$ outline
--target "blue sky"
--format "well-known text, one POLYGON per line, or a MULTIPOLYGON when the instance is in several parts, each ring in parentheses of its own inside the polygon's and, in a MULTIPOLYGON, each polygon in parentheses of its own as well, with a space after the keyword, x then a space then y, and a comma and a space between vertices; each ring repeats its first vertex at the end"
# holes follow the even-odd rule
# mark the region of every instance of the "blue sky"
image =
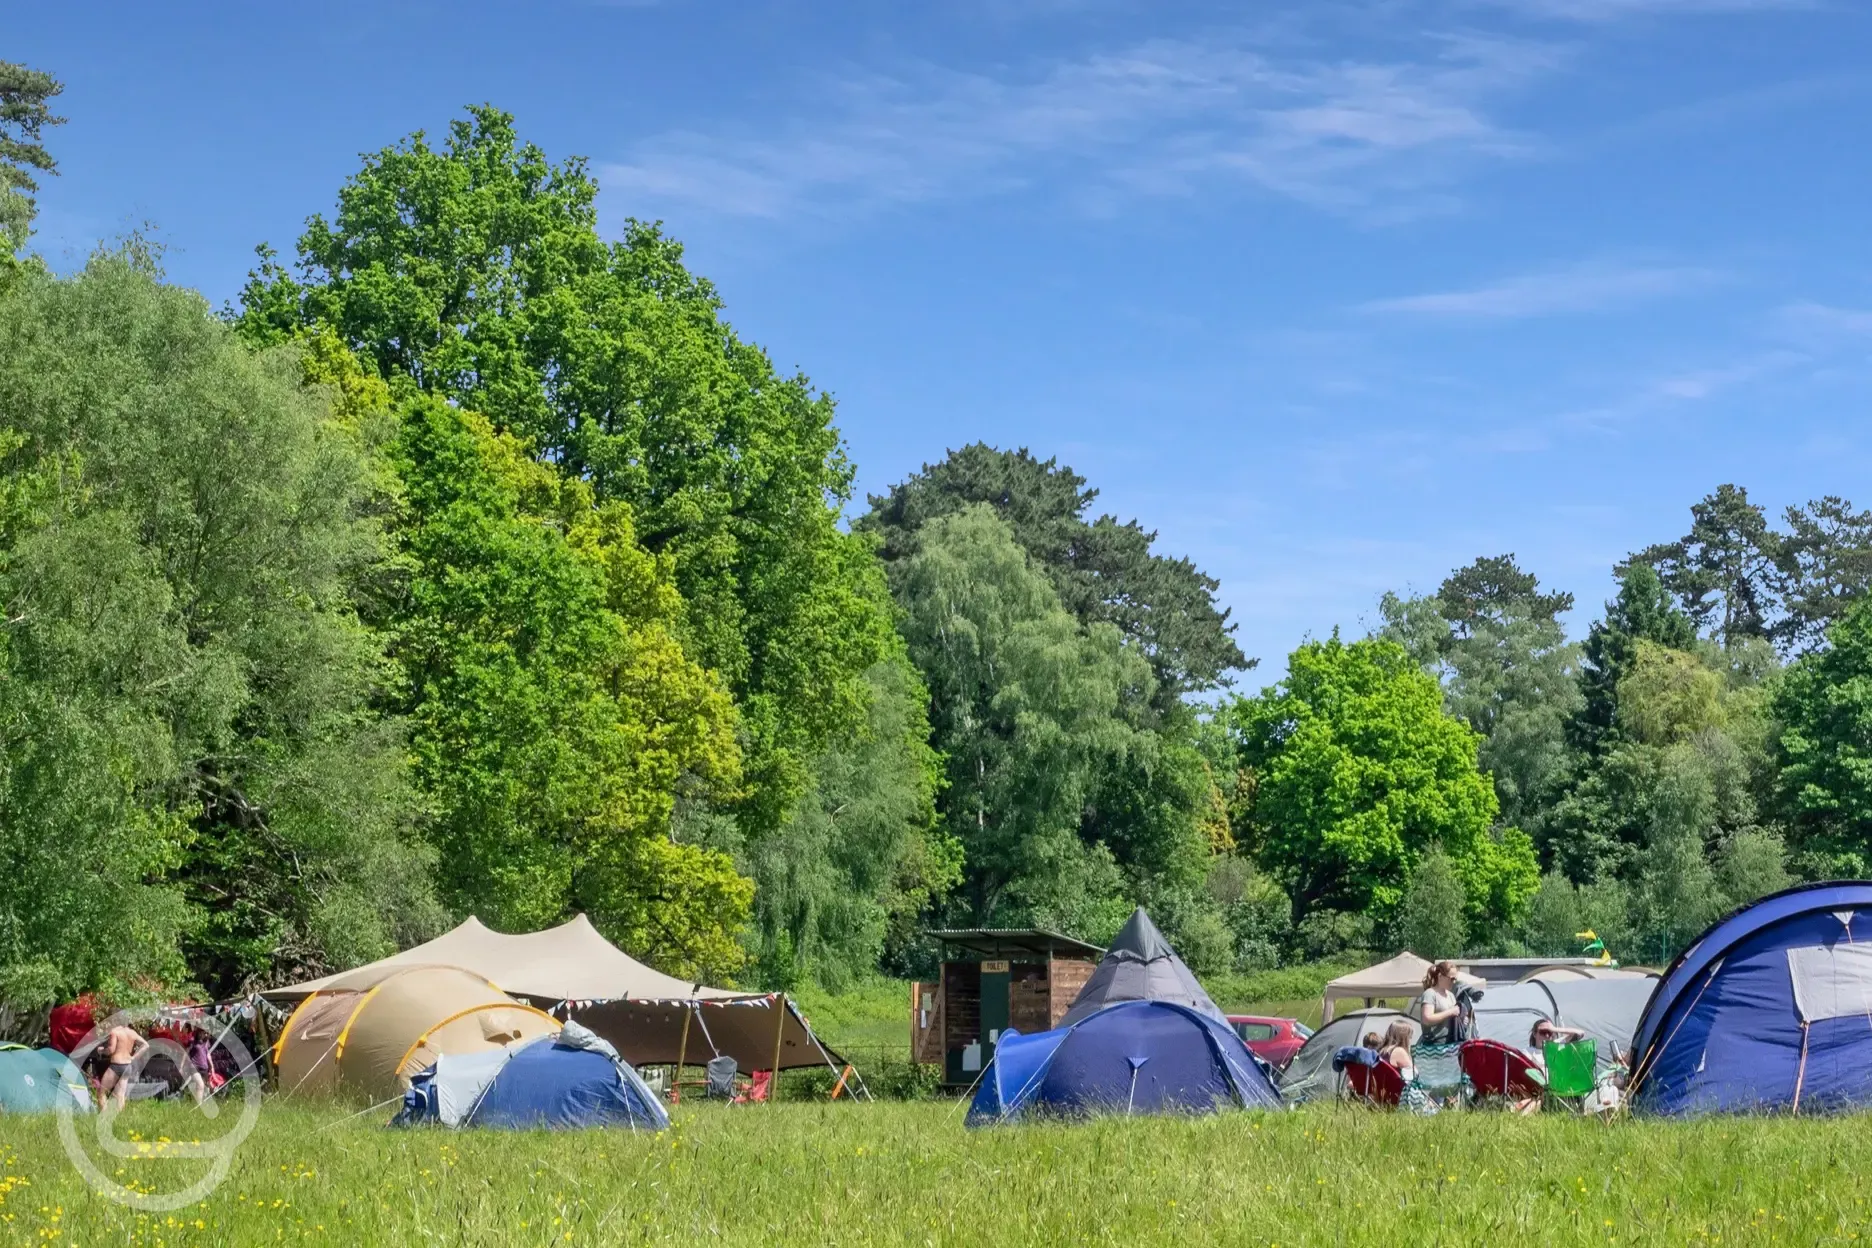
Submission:
POLYGON ((1689 503, 1728 480, 1774 508, 1832 492, 1871 504, 1872 202, 1872 5, 1762 0, 1321 0, 1288 6, 1100 0, 953 0, 947 3, 337 3, 31 6, 13 14, 0 55, 54 71, 68 83, 39 242, 57 262, 144 220, 169 244, 169 273, 221 302, 235 293, 260 240, 288 251, 306 215, 328 209, 359 155, 492 100, 553 156, 587 155, 601 180, 606 231, 627 215, 661 218, 723 291, 736 327, 836 395, 863 489, 876 490, 975 438, 1059 456, 1102 488, 1101 506, 1160 530, 1160 545, 1220 576, 1246 651, 1274 671, 1304 636, 1367 626, 1386 587, 1429 589, 1454 565, 1504 550, 1597 613, 1617 557, 1684 531, 1689 503))

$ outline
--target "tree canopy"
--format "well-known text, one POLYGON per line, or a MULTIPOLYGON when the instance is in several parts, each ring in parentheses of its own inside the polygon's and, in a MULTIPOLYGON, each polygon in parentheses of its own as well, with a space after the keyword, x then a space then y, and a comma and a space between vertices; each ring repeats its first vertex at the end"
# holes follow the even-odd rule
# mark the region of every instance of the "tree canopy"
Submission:
POLYGON ((1026 448, 1011 452, 974 442, 869 500, 872 508, 853 527, 878 535, 884 560, 894 562, 915 553, 925 525, 976 504, 991 505, 1029 557, 1044 571, 1064 606, 1084 625, 1113 624, 1152 665, 1158 706, 1167 708, 1184 695, 1216 689, 1232 672, 1253 666, 1233 640, 1234 626, 1214 599, 1219 584, 1187 560, 1153 553, 1156 534, 1109 515, 1086 518, 1099 493, 1069 467, 1033 456, 1026 448))
POLYGON ((715 288, 683 267, 681 247, 654 227, 631 221, 621 239, 606 243, 596 231, 596 185, 579 158, 554 164, 534 145, 520 141, 510 115, 481 106, 451 125, 446 143, 434 148, 421 133, 372 155, 340 191, 334 217, 313 216, 299 242, 296 276, 265 251, 242 296, 242 325, 256 341, 276 340, 309 326, 326 326, 384 378, 407 378, 421 389, 480 413, 542 462, 587 485, 595 502, 628 504, 638 545, 668 563, 682 605, 681 640, 690 656, 726 681, 738 704, 747 784, 740 808, 753 837, 771 832, 809 783, 814 757, 863 730, 869 693, 864 675, 890 651, 890 623, 865 542, 840 531, 837 511, 849 495, 852 472, 833 422, 833 403, 800 376, 784 376, 725 323, 715 288))
POLYGON ((352 595, 386 560, 385 536, 370 514, 371 472, 363 432, 334 418, 327 396, 302 385, 295 351, 249 352, 194 294, 166 286, 121 254, 102 254, 69 280, 28 272, 0 301, 0 424, 7 436, 7 514, 0 555, 5 614, 0 800, 10 861, 0 961, 40 976, 48 992, 149 978, 178 982, 184 964, 209 987, 225 991, 282 970, 342 967, 432 933, 442 916, 431 895, 429 856, 412 835, 416 807, 402 770, 405 724, 379 707, 394 678, 352 595))
POLYGON ((23 244, 36 214, 37 174, 57 174, 57 163, 42 142, 44 129, 65 122, 50 111, 50 101, 62 92, 64 86, 47 73, 17 63, 0 61, 0 239, 5 240, 0 252, 9 256, 23 244))
POLYGON ((1286 680, 1229 706, 1228 723, 1252 777, 1251 819, 1263 859, 1289 884, 1297 916, 1318 908, 1391 917, 1403 898, 1406 882, 1426 853, 1439 846, 1464 884, 1472 925, 1518 919, 1538 880, 1532 845, 1519 830, 1493 831, 1499 806, 1489 779, 1476 769, 1477 733, 1444 711, 1440 687, 1395 643, 1376 639, 1345 643, 1335 638, 1305 644, 1290 656, 1286 680))

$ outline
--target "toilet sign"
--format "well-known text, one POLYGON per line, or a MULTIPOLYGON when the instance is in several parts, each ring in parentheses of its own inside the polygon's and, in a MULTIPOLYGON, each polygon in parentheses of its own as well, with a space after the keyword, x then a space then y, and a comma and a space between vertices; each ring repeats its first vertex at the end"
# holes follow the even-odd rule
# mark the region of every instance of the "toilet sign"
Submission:
POLYGON ((1009 972, 1009 962, 1005 960, 997 961, 983 961, 980 965, 981 974, 1005 974, 1009 972))

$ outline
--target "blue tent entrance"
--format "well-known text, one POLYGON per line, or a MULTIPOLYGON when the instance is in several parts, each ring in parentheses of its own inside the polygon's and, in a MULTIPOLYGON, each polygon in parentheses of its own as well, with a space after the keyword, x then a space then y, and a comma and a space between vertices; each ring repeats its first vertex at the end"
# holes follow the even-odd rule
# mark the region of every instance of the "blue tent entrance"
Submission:
POLYGON ((52 1112, 61 1108, 85 1114, 94 1108, 87 1082, 65 1054, 52 1049, 33 1049, 12 1045, 0 1046, 0 1113, 13 1114, 52 1112))
POLYGON ((1004 1032, 969 1110, 968 1126, 985 1126, 1029 1116, 1075 1118, 1100 1113, 1210 1112, 1226 1106, 1279 1108, 1281 1100, 1239 1037, 1227 1026, 1185 1006, 1163 1001, 1132 1001, 1110 1006, 1068 1026, 1028 1036, 1004 1032))
POLYGON ((608 1042, 576 1023, 567 1023, 558 1035, 541 1037, 492 1050, 445 1056, 413 1079, 395 1123, 402 1126, 430 1122, 450 1126, 558 1129, 618 1125, 659 1131, 669 1125, 668 1115, 642 1080, 608 1042))
POLYGON ((1648 1004, 1634 1036, 1633 1108, 1666 1115, 1767 1111, 1819 1112, 1872 1107, 1872 881, 1808 885, 1767 897, 1715 924, 1671 965, 1648 1004))

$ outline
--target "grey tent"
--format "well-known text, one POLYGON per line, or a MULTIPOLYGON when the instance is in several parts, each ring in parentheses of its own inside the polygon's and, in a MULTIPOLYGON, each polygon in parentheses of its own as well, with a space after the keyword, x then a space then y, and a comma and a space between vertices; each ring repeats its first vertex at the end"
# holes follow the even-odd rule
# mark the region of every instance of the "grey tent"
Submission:
POLYGON ((1217 1007, 1144 910, 1140 906, 1113 941, 1096 969, 1057 1026, 1068 1027, 1108 1006, 1129 1001, 1161 1001, 1181 1005, 1226 1024, 1225 1014, 1217 1007))
POLYGON ((1526 1050, 1533 1024, 1542 1019, 1581 1029, 1597 1042, 1599 1064, 1602 1068, 1613 1060, 1614 1052, 1628 1051, 1638 1019, 1657 982, 1647 978, 1622 978, 1545 981, 1533 981, 1486 991, 1475 1012, 1477 1035, 1526 1050))
POLYGON ((1299 1102, 1333 1096, 1337 1092, 1341 1076, 1331 1068, 1333 1055, 1339 1048, 1359 1045, 1366 1032, 1384 1033, 1393 1022, 1403 1021, 1410 1027, 1414 1042, 1422 1030, 1416 1021, 1400 1011, 1383 1007, 1374 1007, 1344 1013, 1323 1024, 1297 1051, 1279 1076, 1279 1088, 1284 1100, 1299 1102))

